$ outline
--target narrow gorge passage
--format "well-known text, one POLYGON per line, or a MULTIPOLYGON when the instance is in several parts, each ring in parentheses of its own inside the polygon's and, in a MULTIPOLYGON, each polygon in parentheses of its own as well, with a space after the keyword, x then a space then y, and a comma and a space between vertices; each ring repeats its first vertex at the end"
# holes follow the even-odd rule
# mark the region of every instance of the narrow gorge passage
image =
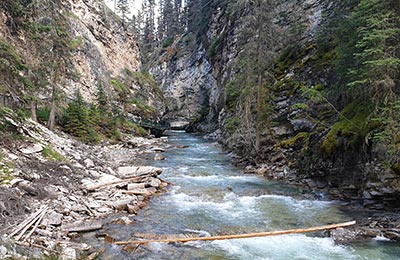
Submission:
MULTIPOLYGON (((133 238, 134 234, 189 234, 198 233, 208 235, 234 234, 305 227, 347 221, 352 218, 341 211, 339 202, 312 199, 313 196, 297 188, 291 187, 253 175, 245 175, 232 165, 229 157, 216 145, 196 136, 177 131, 170 131, 169 136, 170 144, 174 147, 163 153, 167 160, 154 162, 153 165, 164 168, 163 178, 173 183, 168 193, 153 197, 148 207, 137 214, 134 225, 107 225, 103 231, 118 240, 127 240, 133 238)), ((179 244, 152 243, 145 247, 141 247, 131 252, 124 251, 120 246, 106 244, 88 234, 85 242, 106 250, 100 259, 247 259, 251 260, 262 259, 398 259, 400 251, 396 244, 375 240, 367 244, 347 245, 336 245, 331 238, 321 233, 303 235, 290 235, 273 237, 207 242, 194 242, 179 244)))

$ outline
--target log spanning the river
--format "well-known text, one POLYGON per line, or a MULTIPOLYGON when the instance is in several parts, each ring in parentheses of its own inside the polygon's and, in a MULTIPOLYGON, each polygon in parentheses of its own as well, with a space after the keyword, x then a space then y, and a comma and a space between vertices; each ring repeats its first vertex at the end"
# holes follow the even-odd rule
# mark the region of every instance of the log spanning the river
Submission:
POLYGON ((278 231, 273 231, 257 233, 253 233, 232 235, 227 235, 204 237, 189 237, 185 238, 165 239, 136 240, 122 241, 118 241, 114 243, 118 245, 137 244, 144 244, 156 242, 163 243, 179 242, 202 241, 224 240, 233 239, 260 237, 273 236, 290 234, 307 233, 334 229, 339 228, 348 227, 356 224, 356 221, 350 221, 348 222, 314 227, 303 229, 294 229, 278 231))

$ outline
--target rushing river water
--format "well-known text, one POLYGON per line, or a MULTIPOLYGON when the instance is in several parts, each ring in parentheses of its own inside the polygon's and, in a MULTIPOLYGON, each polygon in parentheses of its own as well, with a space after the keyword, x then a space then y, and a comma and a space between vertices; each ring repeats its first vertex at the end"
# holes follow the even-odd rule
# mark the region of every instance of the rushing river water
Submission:
MULTIPOLYGON (((129 240, 134 233, 168 234, 199 233, 213 235, 246 233, 316 226, 351 220, 335 202, 329 201, 308 199, 301 190, 268 180, 260 176, 244 175, 232 165, 229 158, 216 146, 198 137, 181 132, 173 131, 168 134, 172 146, 188 146, 188 148, 171 148, 164 153, 166 160, 154 162, 153 165, 164 168, 163 178, 175 184, 168 193, 159 195, 153 198, 147 207, 137 215, 135 224, 130 226, 110 225, 104 229, 118 240, 129 240)), ((121 250, 121 246, 97 244, 106 249, 100 259, 213 259, 217 260, 230 259, 250 260, 265 259, 380 259, 400 259, 400 248, 398 244, 376 240, 366 244, 348 245, 337 245, 328 237, 321 233, 302 235, 292 235, 207 242, 193 242, 181 244, 152 243, 131 253, 121 250)))

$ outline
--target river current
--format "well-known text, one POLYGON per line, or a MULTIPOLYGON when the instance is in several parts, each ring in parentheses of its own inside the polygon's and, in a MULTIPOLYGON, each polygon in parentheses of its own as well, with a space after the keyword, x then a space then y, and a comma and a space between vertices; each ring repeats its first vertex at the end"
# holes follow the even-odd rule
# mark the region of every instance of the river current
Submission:
MULTIPOLYGON (((189 234, 214 235, 235 234, 308 227, 343 222, 351 220, 349 216, 341 210, 340 203, 328 200, 316 200, 305 191, 257 176, 243 174, 241 170, 233 166, 229 157, 216 145, 196 136, 177 131, 168 132, 170 144, 175 147, 168 150, 163 154, 167 160, 148 162, 154 166, 161 167, 165 170, 160 177, 173 183, 168 192, 153 197, 148 206, 135 217, 135 224, 127 226, 109 225, 105 228, 112 236, 119 240, 129 240, 134 233, 168 234, 189 234), (186 148, 178 148, 178 146, 189 146, 186 148)), ((245 260, 340 259, 375 259, 387 260, 400 259, 400 245, 377 238, 378 239, 362 244, 338 245, 323 232, 308 234, 303 234, 206 242, 192 242, 181 244, 152 243, 132 251, 122 250, 120 246, 98 243, 97 246, 106 248, 100 259, 208 259, 219 260, 232 259, 245 260)))

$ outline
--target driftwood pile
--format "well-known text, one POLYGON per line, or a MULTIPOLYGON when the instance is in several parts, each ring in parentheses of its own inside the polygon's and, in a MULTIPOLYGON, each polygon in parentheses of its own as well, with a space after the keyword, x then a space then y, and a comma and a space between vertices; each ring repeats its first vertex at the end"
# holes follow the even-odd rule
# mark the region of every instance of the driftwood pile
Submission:
POLYGON ((48 206, 42 206, 40 209, 33 213, 26 219, 17 226, 8 236, 10 238, 15 237, 13 238, 17 241, 26 241, 35 231, 39 225, 42 221, 48 209, 48 206), (30 228, 31 230, 26 235, 26 233, 30 228))

